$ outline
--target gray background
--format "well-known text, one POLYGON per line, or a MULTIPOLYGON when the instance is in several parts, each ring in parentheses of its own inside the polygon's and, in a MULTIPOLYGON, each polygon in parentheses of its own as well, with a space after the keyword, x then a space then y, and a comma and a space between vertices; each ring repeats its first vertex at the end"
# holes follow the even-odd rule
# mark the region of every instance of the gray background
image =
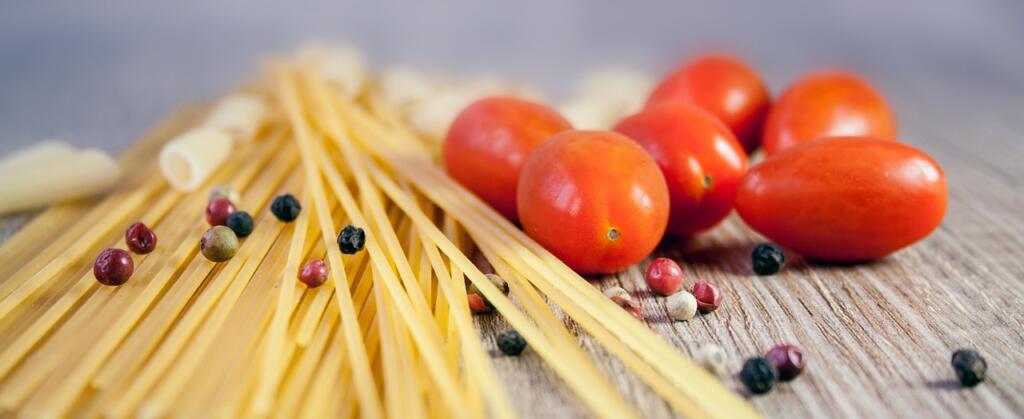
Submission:
POLYGON ((253 73, 262 56, 290 50, 307 37, 347 40, 363 48, 374 65, 403 64, 458 73, 498 72, 534 82, 556 97, 566 92, 574 76, 584 69, 603 64, 625 65, 661 73, 685 56, 715 46, 737 52, 762 71, 775 93, 804 71, 836 65, 863 73, 890 94, 899 115, 911 107, 954 100, 969 108, 991 108, 1021 116, 1024 77, 1024 1, 925 0, 861 2, 778 1, 764 2, 695 2, 529 1, 497 2, 457 1, 357 2, 181 1, 157 3, 126 1, 0 1, 0 156, 49 136, 117 152, 178 105, 219 94, 253 73))

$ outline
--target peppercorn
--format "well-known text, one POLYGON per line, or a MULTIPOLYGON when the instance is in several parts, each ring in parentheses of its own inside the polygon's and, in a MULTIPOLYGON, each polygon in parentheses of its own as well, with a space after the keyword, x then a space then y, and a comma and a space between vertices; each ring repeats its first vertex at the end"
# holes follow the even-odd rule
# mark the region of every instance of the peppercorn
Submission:
POLYGON ((227 217, 226 223, 225 225, 234 231, 237 237, 244 238, 250 235, 253 230, 253 220, 250 214, 244 211, 239 211, 233 213, 227 217))
POLYGON ((643 320, 643 316, 641 308, 633 299, 627 296, 626 297, 620 296, 615 296, 610 299, 625 310, 635 318, 639 320, 643 320))
POLYGON ((302 266, 298 275, 299 280, 305 284, 309 288, 316 288, 323 284, 328 279, 328 268, 325 262, 320 259, 315 259, 302 266))
POLYGON ((365 233, 363 229, 351 225, 347 225, 338 233, 337 242, 342 253, 351 255, 356 253, 363 249, 365 242, 365 233))
POLYGON ((801 349, 794 345, 784 344, 786 345, 778 345, 772 348, 766 353, 765 358, 769 360, 777 370, 780 381, 790 381, 800 374, 803 370, 806 364, 806 360, 801 349))
POLYGON ((757 395, 763 394, 769 392, 773 387, 778 377, 778 373, 773 364, 763 357, 755 357, 746 360, 740 373, 740 378, 744 385, 752 394, 757 395))
POLYGON ((495 274, 486 274, 485 276, 494 286, 500 290, 503 294, 508 295, 510 290, 508 285, 506 281, 501 277, 495 274))
POLYGON ((971 349, 959 349, 953 353, 951 361, 952 366, 961 384, 966 387, 973 387, 985 380, 987 369, 987 363, 983 357, 976 351, 971 349))
POLYGON ((157 238, 154 232, 142 222, 136 222, 129 227, 125 233, 125 241, 128 248, 132 251, 138 254, 147 254, 153 251, 157 242, 157 238))
POLYGON ((725 371, 725 362, 726 364, 725 354, 720 346, 713 344, 704 344, 694 354, 694 360, 710 372, 716 375, 722 375, 725 371))
POLYGON ((752 253, 752 264, 754 272, 762 276, 775 274, 785 265, 785 256, 781 249, 773 243, 762 243, 755 247, 752 253))
POLYGON ((487 314, 491 313, 495 310, 486 299, 479 294, 469 293, 467 297, 468 304, 472 313, 475 314, 487 314))
POLYGON ((666 307, 671 318, 682 321, 687 321, 693 318, 696 314, 698 307, 696 298, 691 294, 687 292, 680 292, 669 296, 666 300, 666 307))
POLYGON ((211 201, 215 200, 219 198, 225 198, 234 204, 240 203, 240 195, 238 191, 228 185, 219 185, 214 187, 211 191, 207 200, 211 201))
POLYGON ((212 226, 221 226, 225 225, 228 216, 236 211, 234 204, 226 198, 218 198, 208 203, 205 213, 207 222, 212 226))
POLYGON ((132 276, 134 269, 134 264, 130 253, 121 249, 108 248, 102 251, 95 259, 93 270, 95 278, 103 285, 117 286, 125 283, 132 276))
POLYGON ((604 295, 610 298, 613 298, 617 296, 622 297, 630 298, 630 294, 626 290, 621 287, 617 286, 613 286, 603 291, 604 295))
POLYGON ((717 310, 721 302, 721 295, 718 288, 714 285, 708 282, 702 281, 698 281, 693 284, 692 293, 697 301, 699 311, 702 313, 709 313, 717 310))
POLYGON ((203 235, 200 242, 200 248, 203 255, 209 260, 215 262, 222 262, 231 259, 237 252, 239 245, 237 237, 233 231, 229 228, 224 226, 214 226, 206 231, 203 235))
POLYGON ((680 290, 683 280, 683 271, 676 262, 670 259, 661 257, 651 262, 646 271, 645 279, 649 287, 658 294, 666 296, 674 294, 680 290))
POLYGON ((497 343, 500 350, 505 354, 511 356, 517 356, 523 352, 527 345, 527 343, 523 337, 515 330, 510 330, 499 335, 497 339, 497 343))
POLYGON ((290 222, 295 220, 301 211, 302 207, 298 200, 292 194, 285 194, 275 198, 271 206, 271 211, 275 217, 284 222, 290 222))

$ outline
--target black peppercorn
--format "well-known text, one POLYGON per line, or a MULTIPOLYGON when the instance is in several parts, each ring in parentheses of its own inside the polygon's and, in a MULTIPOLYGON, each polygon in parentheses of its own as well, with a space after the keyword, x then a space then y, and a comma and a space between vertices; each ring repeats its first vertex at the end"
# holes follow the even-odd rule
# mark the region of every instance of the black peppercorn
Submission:
POLYGON ((243 238, 248 236, 252 233, 253 227, 253 220, 250 214, 244 211, 238 211, 229 215, 226 221, 226 226, 233 230, 238 238, 243 238))
POLYGON ((511 356, 519 356, 528 344, 523 337, 515 330, 511 330, 503 333, 497 337, 497 343, 500 350, 505 354, 511 356))
POLYGON ((340 231, 337 240, 337 242, 342 253, 352 255, 363 249, 365 242, 365 233, 363 229, 352 225, 348 225, 340 231))
POLYGON ((749 391, 753 394, 758 395, 766 393, 772 389, 777 379, 778 375, 777 371, 774 365, 765 358, 761 357, 755 357, 747 360, 744 364, 740 373, 740 379, 749 391))
POLYGON ((970 349, 959 349, 953 353, 951 361, 952 366, 959 380, 963 386, 972 387, 984 381, 987 369, 987 364, 985 360, 977 351, 970 349))
POLYGON ((773 243, 764 243, 756 246, 752 253, 752 264, 754 272, 761 276, 775 274, 785 265, 785 256, 781 249, 773 243))
POLYGON ((301 211, 302 208, 298 200, 292 194, 286 194, 281 196, 276 197, 272 203, 271 208, 271 212, 280 220, 286 222, 290 222, 295 220, 301 211))

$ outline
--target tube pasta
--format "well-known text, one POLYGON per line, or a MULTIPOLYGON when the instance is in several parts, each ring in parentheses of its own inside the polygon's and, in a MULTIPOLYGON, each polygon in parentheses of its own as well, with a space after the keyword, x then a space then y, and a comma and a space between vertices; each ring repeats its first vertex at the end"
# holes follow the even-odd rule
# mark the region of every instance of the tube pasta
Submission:
POLYGON ((61 161, 73 156, 76 152, 75 148, 65 142, 58 140, 44 140, 26 148, 17 151, 3 158, 0 162, 0 173, 4 172, 30 168, 36 165, 54 161, 61 161))
POLYGON ((266 121, 268 110, 265 101, 259 97, 250 94, 238 93, 227 97, 219 102, 214 108, 203 124, 204 127, 219 129, 229 132, 235 140, 246 141, 251 141, 256 135, 259 129, 266 121))
POLYGON ((187 132, 174 139, 162 149, 159 158, 159 164, 164 177, 175 189, 183 191, 194 191, 217 168, 226 160, 233 148, 233 141, 229 134, 223 130, 218 128, 200 127, 187 132))
POLYGON ((114 184, 120 175, 119 166, 111 157, 98 150, 87 150, 42 164, 24 166, 24 160, 14 161, 14 168, 0 172, 0 214, 35 208, 49 203, 66 201, 86 197, 104 191, 114 184))

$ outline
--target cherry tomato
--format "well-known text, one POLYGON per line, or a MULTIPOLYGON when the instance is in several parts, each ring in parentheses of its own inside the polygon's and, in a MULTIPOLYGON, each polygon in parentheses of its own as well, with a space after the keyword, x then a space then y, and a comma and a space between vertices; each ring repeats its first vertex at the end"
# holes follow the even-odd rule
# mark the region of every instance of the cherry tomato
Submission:
POLYGON ((947 206, 947 189, 944 175, 939 165, 923 152, 898 142, 860 137, 844 137, 818 140, 797 146, 767 159, 750 170, 741 181, 736 200, 737 211, 748 225, 770 239, 808 258, 829 261, 855 262, 875 259, 892 253, 925 237, 940 224, 947 206))
POLYGON ((672 101, 649 107, 641 112, 622 121, 615 127, 616 131, 624 134, 640 144, 657 162, 667 182, 670 194, 670 218, 668 231, 676 235, 689 236, 712 227, 725 218, 732 209, 737 184, 747 169, 747 157, 729 129, 710 114, 693 105, 677 101, 672 101))
POLYGON ((663 236, 668 221, 669 201, 666 183, 655 161, 637 144, 621 134, 602 131, 568 131, 556 135, 536 149, 524 165, 519 182, 517 201, 519 213, 525 232, 580 274, 595 274, 617 272, 639 262, 653 251, 663 236))
POLYGON ((853 136, 873 137, 883 139, 895 139, 897 132, 895 119, 884 97, 866 81, 852 74, 840 72, 820 72, 806 76, 787 88, 772 108, 764 127, 762 147, 768 156, 800 143, 824 137, 853 136))
POLYGON ((709 54, 698 58, 677 69, 659 84, 648 99, 648 106, 672 100, 681 100, 692 103, 709 112, 726 124, 748 153, 752 151, 759 145, 762 126, 771 104, 770 96, 766 85, 755 71, 739 59, 725 55, 709 54))
POLYGON ((516 210, 516 190, 519 176, 523 163, 533 150, 552 135, 572 128, 569 122, 558 113, 547 106, 523 100, 507 97, 493 97, 480 100, 470 105, 459 114, 450 127, 442 151, 445 168, 449 175, 515 223, 519 220, 516 210))

